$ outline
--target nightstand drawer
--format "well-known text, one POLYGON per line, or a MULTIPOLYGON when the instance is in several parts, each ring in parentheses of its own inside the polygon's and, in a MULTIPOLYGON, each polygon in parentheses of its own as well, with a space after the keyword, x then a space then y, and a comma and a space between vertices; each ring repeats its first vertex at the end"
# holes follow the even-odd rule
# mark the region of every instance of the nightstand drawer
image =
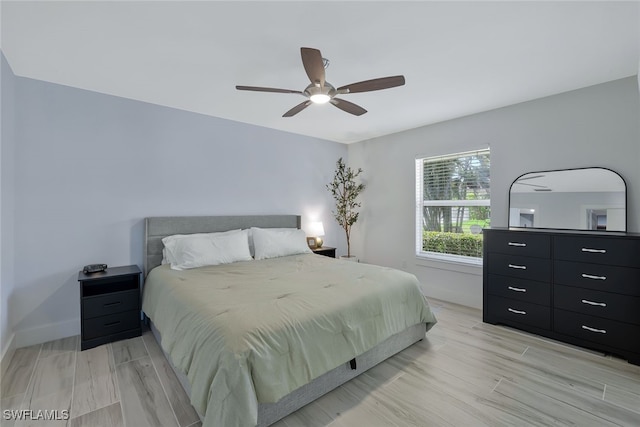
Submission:
POLYGON ((549 306, 551 301, 551 288, 550 283, 540 282, 498 275, 488 274, 488 293, 517 300, 536 304, 549 306))
POLYGON ((554 307, 561 309, 582 313, 587 315, 594 316, 632 323, 640 325, 640 297, 635 297, 613 293, 596 291, 587 289, 563 286, 558 285, 554 289, 554 307))
POLYGON ((490 313, 498 319, 507 323, 512 322, 524 324, 541 329, 550 329, 551 325, 551 310, 549 306, 544 306, 491 295, 488 298, 488 308, 490 313))
POLYGON ((493 274, 543 282, 550 282, 551 261, 547 259, 528 257, 515 256, 500 254, 491 254, 488 264, 488 273, 493 274))
POLYGON ((485 234, 484 238, 490 252, 495 252, 505 254, 521 256, 529 256, 541 258, 550 258, 551 241, 549 236, 537 234, 530 234, 526 232, 490 232, 485 234))
POLYGON ((557 259, 590 263, 605 264, 630 267, 640 267, 640 259, 637 254, 640 254, 640 240, 636 239, 622 239, 591 237, 563 236, 557 236, 554 240, 554 252, 557 259))
POLYGON ((640 296, 640 269, 596 264, 592 264, 568 261, 555 261, 554 266, 554 274, 555 282, 560 284, 622 294, 640 296))
POLYGON ((140 328, 140 310, 135 310, 83 320, 82 340, 88 340, 99 337, 111 335, 120 332, 133 329, 140 328))
POLYGON ((82 298, 82 308, 83 318, 86 319, 127 311, 135 310, 139 308, 139 290, 136 289, 128 291, 116 292, 99 296, 82 298))
POLYGON ((554 329, 556 332, 600 344, 612 347, 637 353, 640 353, 640 326, 615 321, 556 309, 554 312, 554 329))

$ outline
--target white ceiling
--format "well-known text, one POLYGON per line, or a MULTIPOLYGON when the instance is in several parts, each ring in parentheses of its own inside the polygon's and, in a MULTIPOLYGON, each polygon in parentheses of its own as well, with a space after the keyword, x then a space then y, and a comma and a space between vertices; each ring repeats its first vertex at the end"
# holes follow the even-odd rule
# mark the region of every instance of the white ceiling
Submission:
POLYGON ((191 2, 2 1, 2 48, 14 72, 18 75, 344 143, 358 141, 638 74, 640 51, 640 14, 638 1, 616 2, 449 2, 354 1, 350 2, 271 1, 191 2), (330 62, 326 80, 336 86, 373 78, 402 74, 406 77, 406 86, 377 92, 346 95, 342 97, 370 111, 359 118, 328 105, 313 105, 292 118, 281 118, 283 113, 304 99, 298 95, 235 91, 235 84, 303 90, 309 82, 301 64, 299 47, 317 47, 330 62))

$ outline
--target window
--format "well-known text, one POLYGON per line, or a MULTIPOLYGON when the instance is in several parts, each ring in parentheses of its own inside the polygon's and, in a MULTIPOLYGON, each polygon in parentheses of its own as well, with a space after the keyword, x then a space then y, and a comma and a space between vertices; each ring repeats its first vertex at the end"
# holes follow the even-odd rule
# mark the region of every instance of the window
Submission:
POLYGON ((416 159, 416 255, 475 264, 480 264, 482 259, 482 229, 490 225, 490 151, 486 150, 453 154, 451 155, 416 159))

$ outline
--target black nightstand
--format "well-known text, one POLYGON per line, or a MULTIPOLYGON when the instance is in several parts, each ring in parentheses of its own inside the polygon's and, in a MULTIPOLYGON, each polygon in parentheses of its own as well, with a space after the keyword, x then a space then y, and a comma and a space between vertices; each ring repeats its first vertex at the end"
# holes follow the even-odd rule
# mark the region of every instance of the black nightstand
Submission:
POLYGON ((77 278, 80 283, 81 322, 81 350, 92 348, 110 342, 135 337, 141 335, 140 290, 140 280, 141 272, 137 265, 109 268, 102 272, 86 274, 80 271, 77 278))
POLYGON ((326 247, 322 247, 313 249, 311 250, 316 254, 323 255, 329 257, 335 258, 336 256, 336 248, 332 247, 326 247))

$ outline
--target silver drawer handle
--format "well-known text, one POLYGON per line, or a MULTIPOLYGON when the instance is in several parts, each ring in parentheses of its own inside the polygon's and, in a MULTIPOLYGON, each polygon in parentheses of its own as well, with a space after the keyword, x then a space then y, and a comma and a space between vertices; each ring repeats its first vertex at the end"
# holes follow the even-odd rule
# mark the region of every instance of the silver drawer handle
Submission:
POLYGON ((509 269, 510 268, 526 270, 527 267, 525 266, 510 264, 508 264, 509 269))
POLYGON ((606 280, 606 276, 597 276, 583 273, 581 276, 584 278, 592 279, 597 280, 606 280))
POLYGON ((606 253, 606 250, 604 249, 599 249, 585 248, 581 248, 582 252, 595 253, 606 253))
POLYGON ((510 308, 508 308, 508 311, 513 313, 522 315, 526 315, 526 311, 517 310, 510 308))
POLYGON ((582 329, 588 330, 589 331, 599 333, 606 334, 606 330, 600 329, 591 328, 591 327, 584 325, 582 325, 582 329))
POLYGON ((520 292, 526 292, 526 289, 522 288, 518 288, 510 286, 508 286, 508 289, 513 291, 520 292))
POLYGON ((589 301, 589 300, 582 299, 581 302, 585 304, 596 306, 606 307, 607 305, 606 303, 589 301))
POLYGON ((521 247, 526 247, 527 245, 526 243, 512 242, 508 242, 509 247, 510 246, 521 247))

